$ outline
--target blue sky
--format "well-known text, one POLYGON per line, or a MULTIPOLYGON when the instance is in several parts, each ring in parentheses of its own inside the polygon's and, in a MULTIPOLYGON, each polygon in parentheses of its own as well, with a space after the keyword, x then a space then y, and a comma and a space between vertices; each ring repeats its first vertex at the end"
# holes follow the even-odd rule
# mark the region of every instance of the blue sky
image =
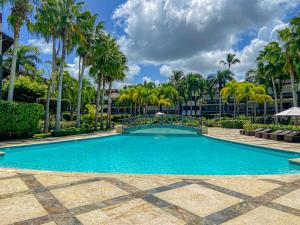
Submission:
MULTIPOLYGON (((186 72, 190 71, 197 72, 207 75, 221 69, 217 62, 229 52, 235 53, 243 62, 234 69, 237 79, 242 79, 244 73, 255 65, 255 58, 259 50, 269 41, 275 38, 274 30, 284 26, 290 18, 296 16, 300 9, 300 0, 283 0, 279 1, 265 0, 267 4, 263 6, 260 0, 247 1, 241 0, 224 0, 222 4, 215 4, 214 0, 205 1, 199 0, 188 0, 184 1, 178 0, 163 0, 159 1, 151 0, 86 0, 86 8, 99 15, 99 20, 104 21, 107 30, 115 36, 129 60, 129 78, 124 83, 134 83, 141 82, 145 79, 160 82, 165 82, 173 69, 180 69, 186 72), (236 7, 228 7, 232 4, 236 7), (118 26, 117 21, 122 23, 118 26)), ((41 42, 40 37, 29 33, 24 26, 21 32, 21 44, 31 43, 42 47, 41 55, 42 61, 50 60, 50 51, 45 50, 50 46, 36 44, 41 42)), ((6 23, 10 10, 8 6, 3 11, 4 31, 12 36, 12 30, 6 23)), ((76 54, 70 54, 66 62, 72 67, 73 76, 76 76, 76 54)))

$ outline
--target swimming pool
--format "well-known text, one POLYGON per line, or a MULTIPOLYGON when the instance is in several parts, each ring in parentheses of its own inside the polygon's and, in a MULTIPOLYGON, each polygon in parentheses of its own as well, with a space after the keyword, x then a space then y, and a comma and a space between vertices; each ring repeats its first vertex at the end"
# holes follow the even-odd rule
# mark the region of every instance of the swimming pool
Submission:
POLYGON ((299 158, 300 154, 283 152, 217 140, 185 131, 183 135, 171 129, 166 129, 165 132, 159 132, 155 134, 146 130, 137 134, 134 133, 110 136, 79 141, 38 145, 23 147, 0 149, 6 153, 5 157, 0 157, 0 167, 61 171, 84 172, 117 173, 150 174, 179 174, 202 175, 235 175, 258 174, 269 174, 300 173, 300 166, 295 164, 290 164, 288 158, 299 158), (172 133, 174 135, 166 135, 172 133))

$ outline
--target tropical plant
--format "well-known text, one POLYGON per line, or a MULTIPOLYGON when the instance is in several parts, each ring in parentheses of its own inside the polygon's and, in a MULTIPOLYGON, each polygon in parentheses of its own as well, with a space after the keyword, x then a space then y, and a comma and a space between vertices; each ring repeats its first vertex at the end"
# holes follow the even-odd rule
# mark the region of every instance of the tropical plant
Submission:
POLYGON ((8 20, 10 24, 13 28, 14 34, 14 40, 12 58, 11 68, 10 75, 10 79, 8 91, 8 101, 12 101, 13 99, 14 84, 16 72, 17 58, 17 56, 19 48, 19 41, 20 31, 21 27, 25 24, 29 24, 29 16, 33 10, 33 7, 32 0, 0 0, 0 5, 3 5, 8 3, 12 6, 11 10, 11 14, 9 15, 8 20))
MULTIPOLYGON (((20 45, 18 50, 16 63, 16 67, 15 71, 16 75, 19 75, 21 71, 24 75, 34 76, 33 77, 37 75, 38 67, 38 63, 42 62, 41 61, 39 57, 39 53, 40 53, 39 49, 37 47, 24 45, 20 45)), ((5 53, 5 58, 3 62, 6 67, 10 67, 12 66, 13 56, 13 51, 14 50, 10 49, 5 53)))
POLYGON ((236 56, 236 54, 232 54, 230 53, 228 54, 227 55, 225 60, 222 60, 218 62, 225 65, 227 65, 227 69, 230 70, 232 65, 239 63, 240 63, 240 61, 236 56))
MULTIPOLYGON (((81 113, 81 109, 82 103, 81 105, 82 97, 82 89, 83 79, 86 67, 90 64, 91 58, 93 57, 92 52, 92 48, 95 35, 95 27, 96 15, 92 15, 90 11, 86 11, 79 16, 78 21, 81 34, 81 35, 85 36, 83 40, 79 41, 79 45, 77 49, 77 53, 79 56, 79 61, 78 84, 77 102, 76 111, 76 127, 80 129, 81 113)), ((99 22, 97 30, 103 28, 103 24, 99 22)))
POLYGON ((51 10, 57 11, 56 16, 57 14, 57 22, 59 37, 61 40, 62 44, 61 59, 58 77, 58 82, 57 105, 55 130, 60 130, 61 112, 62 89, 63 87, 63 78, 65 65, 65 61, 68 50, 70 50, 77 44, 79 40, 83 38, 80 32, 78 22, 78 18, 81 14, 81 10, 84 4, 81 2, 78 3, 74 0, 56 0, 51 6, 51 10))

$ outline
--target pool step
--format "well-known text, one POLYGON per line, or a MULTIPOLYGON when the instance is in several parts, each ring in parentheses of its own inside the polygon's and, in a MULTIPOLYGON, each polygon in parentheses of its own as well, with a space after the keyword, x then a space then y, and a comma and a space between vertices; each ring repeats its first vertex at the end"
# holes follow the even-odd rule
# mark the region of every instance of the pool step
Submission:
POLYGON ((292 163, 296 164, 300 164, 300 158, 292 158, 294 159, 289 159, 289 162, 292 163))
POLYGON ((0 157, 5 155, 5 152, 1 152, 0 150, 0 157))

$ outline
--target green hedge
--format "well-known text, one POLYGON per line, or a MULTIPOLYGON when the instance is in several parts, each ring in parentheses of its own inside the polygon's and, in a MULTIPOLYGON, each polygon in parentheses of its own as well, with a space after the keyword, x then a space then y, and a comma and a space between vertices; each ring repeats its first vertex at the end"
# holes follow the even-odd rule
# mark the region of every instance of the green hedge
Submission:
POLYGON ((221 127, 226 128, 241 129, 243 129, 243 127, 245 124, 249 124, 251 122, 247 120, 223 120, 219 122, 221 123, 221 127))
POLYGON ((80 134, 88 133, 92 133, 94 131, 93 129, 83 128, 70 128, 68 129, 60 130, 56 131, 52 131, 51 134, 54 137, 66 136, 80 134))
POLYGON ((43 115, 44 110, 43 106, 39 104, 29 103, 21 103, 4 101, 0 101, 0 139, 16 138, 25 137, 31 137, 36 132, 38 132, 38 124, 43 115))
POLYGON ((289 125, 275 124, 245 124, 243 127, 243 129, 249 131, 253 131, 259 128, 272 129, 273 131, 280 130, 291 130, 300 131, 300 126, 289 125))
POLYGON ((111 120, 114 122, 120 122, 121 119, 122 121, 122 119, 131 117, 131 115, 127 114, 116 114, 111 116, 111 120))

